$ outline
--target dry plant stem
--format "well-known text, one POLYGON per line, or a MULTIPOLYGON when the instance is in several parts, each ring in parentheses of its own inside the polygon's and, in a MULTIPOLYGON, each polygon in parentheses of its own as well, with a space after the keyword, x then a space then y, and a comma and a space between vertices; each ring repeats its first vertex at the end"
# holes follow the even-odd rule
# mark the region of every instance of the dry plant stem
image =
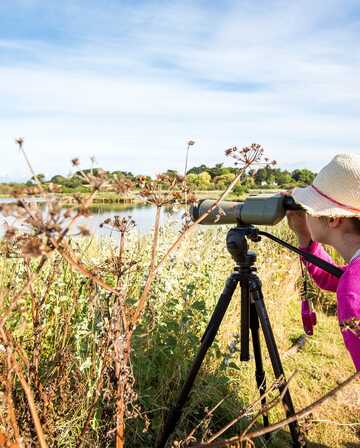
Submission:
POLYGON ((118 257, 119 261, 118 266, 118 282, 119 282, 121 274, 123 261, 124 260, 125 246, 125 232, 121 232, 120 235, 119 255, 118 257))
POLYGON ((81 273, 85 276, 90 279, 99 286, 117 296, 121 293, 119 291, 100 279, 95 275, 87 269, 77 260, 70 247, 67 243, 63 241, 62 246, 57 246, 57 242, 53 239, 52 242, 57 250, 70 265, 76 270, 81 273))
POLYGON ((126 406, 124 398, 125 392, 125 381, 118 381, 117 395, 118 394, 116 410, 117 413, 116 418, 117 425, 116 430, 116 448, 123 448, 125 445, 125 408, 126 406))
POLYGON ((6 343, 11 345, 18 355, 20 357, 21 361, 28 370, 30 366, 30 364, 27 355, 23 348, 19 345, 10 332, 3 327, 4 332, 6 336, 6 343))
POLYGON ((11 363, 10 356, 8 352, 7 357, 7 378, 5 384, 5 392, 7 405, 10 424, 13 430, 15 437, 16 442, 20 448, 24 447, 23 446, 22 440, 16 417, 16 413, 12 395, 13 379, 13 373, 10 367, 11 363))
POLYGON ((42 193, 44 193, 44 190, 41 183, 32 166, 23 147, 23 142, 19 143, 18 142, 19 148, 26 162, 33 177, 41 190, 42 193))
POLYGON ((124 318, 123 301, 123 297, 117 295, 114 310, 113 320, 114 334, 114 350, 115 374, 117 383, 116 406, 116 448, 123 447, 125 442, 125 414, 126 408, 125 397, 125 393, 127 381, 127 374, 128 360, 129 356, 126 354, 125 341, 128 331, 124 318))
POLYGON ((40 313, 40 304, 37 299, 34 289, 29 263, 29 259, 25 259, 25 269, 30 283, 29 288, 32 301, 32 311, 33 333, 34 340, 33 343, 33 349, 32 362, 30 368, 30 378, 32 378, 35 389, 35 393, 37 400, 40 395, 39 391, 40 387, 39 371, 39 367, 41 351, 41 336, 40 313))
POLYGON ((288 389, 289 385, 290 380, 291 381, 295 374, 295 372, 294 372, 289 379, 282 390, 281 391, 280 395, 274 399, 263 408, 262 407, 258 413, 257 413, 244 431, 242 435, 245 437, 248 432, 253 426, 256 422, 259 416, 264 415, 262 414, 266 413, 278 404, 283 398, 288 389))
POLYGON ((252 411, 252 410, 259 402, 260 404, 262 399, 266 397, 276 388, 277 388, 277 383, 279 382, 273 382, 269 389, 256 400, 252 403, 245 409, 234 419, 221 429, 209 439, 208 439, 207 443, 213 442, 215 440, 221 435, 229 429, 235 424, 239 422, 245 415, 252 411))
POLYGON ((38 414, 33 394, 31 388, 27 382, 21 368, 18 363, 12 349, 11 345, 10 345, 5 332, 3 328, 0 328, 0 334, 9 355, 9 359, 11 364, 11 367, 15 372, 19 379, 21 385, 23 389, 29 406, 30 411, 34 424, 40 447, 41 448, 48 448, 38 414))
MULTIPOLYGON (((146 301, 155 273, 154 267, 155 267, 157 253, 159 234, 160 224, 161 206, 157 206, 155 220, 154 232, 153 237, 151 253, 151 257, 147 280, 145 284, 144 289, 133 317, 129 326, 127 329, 125 337, 125 347, 124 347, 122 368, 126 371, 129 364, 129 360, 131 349, 131 341, 134 329, 146 305, 146 301)), ((125 411, 126 407, 125 400, 125 394, 126 380, 124 381, 119 381, 118 386, 117 409, 116 447, 117 448, 123 448, 125 443, 125 411)))
POLYGON ((155 223, 150 264, 148 272, 148 276, 136 310, 132 318, 130 326, 131 328, 135 327, 145 307, 148 294, 153 280, 157 271, 156 267, 156 258, 158 242, 159 235, 160 221, 160 217, 161 207, 157 206, 156 212, 155 223))
MULTIPOLYGON (((186 153, 186 157, 184 173, 184 181, 186 185, 186 177, 188 162, 190 145, 190 142, 188 142, 187 145, 186 153)), ((184 196, 185 202, 185 207, 187 207, 187 192, 185 187, 185 198, 184 196)))
POLYGON ((249 433, 244 437, 243 435, 237 436, 230 439, 211 443, 199 444, 194 444, 190 446, 193 448, 218 447, 224 447, 233 445, 244 441, 247 439, 251 440, 257 438, 266 434, 282 428, 295 421, 304 418, 330 398, 337 394, 342 389, 354 381, 360 378, 360 371, 358 371, 342 383, 319 399, 287 419, 282 420, 266 428, 249 433))
POLYGON ((189 440, 193 437, 195 433, 212 413, 229 397, 227 396, 221 400, 211 409, 207 412, 205 416, 195 428, 185 437, 185 441, 189 440))

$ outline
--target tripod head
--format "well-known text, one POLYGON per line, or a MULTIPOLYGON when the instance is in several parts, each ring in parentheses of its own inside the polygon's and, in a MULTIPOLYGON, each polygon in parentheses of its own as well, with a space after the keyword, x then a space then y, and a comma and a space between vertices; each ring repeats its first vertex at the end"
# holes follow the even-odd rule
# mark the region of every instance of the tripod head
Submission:
POLYGON ((254 264, 256 260, 256 256, 255 252, 249 251, 248 246, 247 237, 254 241, 259 241, 260 238, 257 234, 257 230, 254 226, 250 225, 238 225, 240 226, 230 229, 226 238, 226 243, 227 249, 238 266, 239 265, 248 265, 250 266, 254 264))

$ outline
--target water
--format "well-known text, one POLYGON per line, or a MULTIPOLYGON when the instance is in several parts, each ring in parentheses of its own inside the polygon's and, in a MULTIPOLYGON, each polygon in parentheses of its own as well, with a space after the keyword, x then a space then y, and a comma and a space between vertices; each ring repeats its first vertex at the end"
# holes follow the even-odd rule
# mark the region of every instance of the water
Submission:
MULTIPOLYGON (((126 217, 130 216, 136 222, 135 230, 141 234, 147 233, 151 231, 155 220, 156 207, 141 205, 117 205, 113 207, 110 206, 102 207, 97 206, 92 208, 92 214, 88 217, 80 217, 73 229, 72 233, 77 233, 77 225, 84 225, 94 234, 100 237, 111 236, 112 234, 111 230, 105 226, 101 228, 100 224, 104 222, 107 218, 111 218, 115 216, 126 217)), ((183 211, 172 212, 162 209, 161 218, 161 225, 167 224, 180 225, 183 211)), ((4 235, 5 222, 18 228, 22 227, 21 222, 16 222, 13 217, 5 217, 0 213, 0 236, 4 235)), ((0 204, 5 203, 12 203, 16 199, 0 199, 0 204)), ((33 198, 32 201, 41 202, 38 198, 33 198)), ((113 232, 113 236, 117 235, 117 232, 113 232)))

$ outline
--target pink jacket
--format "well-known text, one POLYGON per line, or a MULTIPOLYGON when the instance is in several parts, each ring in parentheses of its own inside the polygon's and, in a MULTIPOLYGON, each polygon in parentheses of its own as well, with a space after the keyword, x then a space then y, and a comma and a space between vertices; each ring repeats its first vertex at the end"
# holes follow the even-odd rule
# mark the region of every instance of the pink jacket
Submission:
MULTIPOLYGON (((353 360, 356 369, 360 371, 360 257, 357 257, 347 265, 341 267, 344 271, 342 278, 337 278, 321 269, 308 262, 304 261, 308 271, 315 282, 321 289, 336 292, 337 296, 337 313, 340 326, 345 344, 353 360)), ((324 249, 320 243, 312 242, 309 247, 302 249, 334 265, 334 262, 324 249)))

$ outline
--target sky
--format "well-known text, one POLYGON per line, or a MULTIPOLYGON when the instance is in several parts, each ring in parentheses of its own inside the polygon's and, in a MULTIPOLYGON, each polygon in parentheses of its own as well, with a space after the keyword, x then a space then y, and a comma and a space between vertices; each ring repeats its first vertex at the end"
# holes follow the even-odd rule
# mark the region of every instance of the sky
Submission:
POLYGON ((219 163, 232 164, 224 155, 225 148, 235 146, 242 147, 254 142, 262 144, 269 158, 277 160, 280 167, 290 169, 305 167, 316 171, 339 152, 360 153, 360 2, 356 0, 318 0, 314 1, 250 0, 156 0, 0 0, 0 179, 29 179, 28 170, 14 142, 15 137, 24 137, 26 150, 36 172, 49 175, 70 173, 72 158, 79 157, 84 168, 90 166, 90 157, 95 156, 98 166, 112 170, 122 170, 153 175, 168 169, 184 170, 186 142, 191 139, 197 142, 190 149, 190 166, 219 163))

